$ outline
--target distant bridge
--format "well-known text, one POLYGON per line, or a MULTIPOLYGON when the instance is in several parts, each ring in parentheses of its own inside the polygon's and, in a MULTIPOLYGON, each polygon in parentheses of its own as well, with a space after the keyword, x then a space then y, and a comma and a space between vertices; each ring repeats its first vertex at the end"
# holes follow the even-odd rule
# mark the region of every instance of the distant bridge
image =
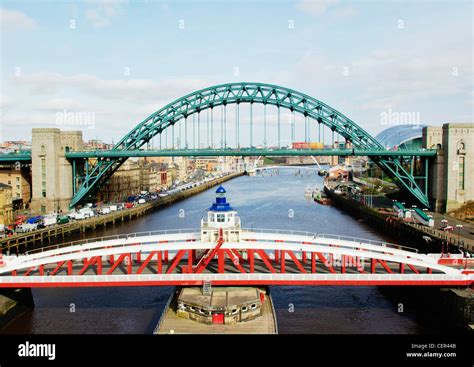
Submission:
POLYGON ((240 242, 226 242, 220 237, 217 242, 201 242, 199 230, 179 230, 118 235, 69 243, 36 250, 21 256, 2 256, 0 264, 0 287, 55 287, 173 285, 190 286, 202 285, 206 280, 215 285, 345 285, 357 286, 378 285, 395 285, 472 286, 474 278, 472 271, 443 265, 441 259, 418 253, 413 249, 377 241, 304 232, 253 229, 241 231, 240 242))
MULTIPOLYGON (((209 149, 178 149, 144 150, 119 151, 109 150, 73 151, 65 153, 67 159, 90 159, 94 158, 98 159, 111 158, 136 157, 194 157, 203 156, 207 157, 228 156, 248 156, 252 157, 259 156, 357 156, 380 157, 436 157, 437 151, 433 149, 405 150, 389 150, 381 152, 380 150, 340 149, 272 149, 267 148, 263 149, 209 149)), ((0 163, 25 162, 31 162, 31 152, 22 153, 0 154, 0 163)))
POLYGON ((319 149, 315 150, 307 149, 259 149, 255 148, 249 149, 216 149, 207 148, 203 149, 174 149, 152 150, 135 150, 127 151, 101 150, 66 153, 66 157, 70 159, 89 158, 112 158, 135 157, 172 157, 183 156, 187 157, 206 156, 216 157, 217 156, 357 156, 380 157, 433 157, 437 154, 436 150, 429 149, 388 151, 372 150, 350 149, 319 149))
MULTIPOLYGON (((308 95, 289 88, 270 84, 249 82, 239 82, 218 85, 195 91, 179 98, 155 112, 139 123, 120 140, 112 149, 81 152, 68 151, 66 146, 64 155, 71 161, 73 178, 70 207, 86 202, 91 202, 117 169, 130 157, 197 156, 368 156, 404 191, 423 207, 430 207, 428 196, 428 159, 436 155, 436 150, 408 150, 390 151, 355 122, 337 110, 308 95), (331 134, 333 147, 337 133, 345 143, 349 143, 354 149, 283 149, 287 142, 297 142, 297 137, 309 144, 317 130, 317 141, 324 142, 325 129, 331 134), (249 106, 248 127, 248 134, 242 134, 241 107, 244 103, 249 106), (276 109, 277 120, 267 127, 267 106, 276 109), (263 109, 263 121, 254 122, 253 111, 257 104, 263 109), (281 122, 281 108, 289 111, 291 115, 290 124, 281 122), (159 150, 141 150, 152 142, 155 138, 159 140, 159 150), (235 115, 230 128, 227 118, 227 110, 233 104, 235 115), (305 120, 297 123, 296 115, 305 120), (272 134, 272 144, 267 143, 272 134)), ((0 163, 32 161, 27 154, 0 156, 0 163)))

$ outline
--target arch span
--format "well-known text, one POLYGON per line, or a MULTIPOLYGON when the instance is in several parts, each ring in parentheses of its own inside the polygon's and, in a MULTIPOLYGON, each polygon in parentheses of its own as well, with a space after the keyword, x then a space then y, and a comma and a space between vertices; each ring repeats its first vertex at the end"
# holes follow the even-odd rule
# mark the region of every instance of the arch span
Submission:
MULTIPOLYGON (((175 100, 152 114, 136 126, 128 133, 114 146, 114 150, 137 150, 156 136, 182 119, 199 112, 221 106, 244 103, 259 103, 265 105, 271 105, 298 113, 328 127, 342 136, 353 144, 356 149, 368 149, 380 151, 380 156, 371 157, 373 161, 403 190, 407 192, 419 202, 423 207, 430 207, 426 192, 421 189, 411 174, 405 170, 399 157, 384 156, 385 149, 379 142, 356 123, 338 111, 324 103, 306 94, 288 88, 270 84, 247 82, 239 82, 213 86, 193 92, 175 100)), ((74 189, 71 207, 82 201, 89 200, 120 166, 128 158, 120 157, 116 158, 99 159, 86 173, 81 179, 73 184, 74 189)))

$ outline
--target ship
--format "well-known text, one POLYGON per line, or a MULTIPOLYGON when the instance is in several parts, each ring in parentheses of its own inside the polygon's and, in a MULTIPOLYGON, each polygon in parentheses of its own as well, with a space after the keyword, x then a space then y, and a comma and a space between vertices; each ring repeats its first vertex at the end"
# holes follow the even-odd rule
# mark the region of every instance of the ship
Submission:
POLYGON ((322 191, 319 189, 314 191, 313 196, 314 200, 319 203, 323 205, 328 205, 332 203, 331 199, 322 191))

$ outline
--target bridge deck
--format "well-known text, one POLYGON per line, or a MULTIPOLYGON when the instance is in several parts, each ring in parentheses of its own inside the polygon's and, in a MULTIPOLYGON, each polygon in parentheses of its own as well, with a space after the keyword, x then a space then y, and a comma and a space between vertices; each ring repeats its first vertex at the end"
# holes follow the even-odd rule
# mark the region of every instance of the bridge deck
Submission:
POLYGON ((401 249, 396 245, 324 235, 304 235, 267 232, 263 230, 251 232, 243 231, 239 243, 226 242, 216 251, 214 242, 200 242, 199 235, 191 230, 186 232, 177 232, 157 234, 148 233, 122 236, 79 244, 62 246, 22 256, 5 256, 0 271, 0 285, 7 287, 22 286, 41 287, 153 285, 202 285, 202 281, 211 281, 216 285, 434 285, 472 285, 473 274, 467 270, 462 270, 440 264, 435 257, 417 253, 407 248, 401 249))
POLYGON ((432 157, 436 155, 438 151, 431 149, 394 150, 372 149, 173 149, 151 150, 124 150, 116 149, 114 150, 102 150, 75 152, 70 152, 66 153, 66 158, 72 159, 95 158, 141 157, 167 157, 186 156, 190 157, 197 156, 296 156, 368 156, 372 157, 389 156, 399 157, 400 156, 417 156, 432 157))
MULTIPOLYGON (((260 274, 269 274, 271 273, 263 261, 259 259, 255 259, 254 272, 260 274)), ((293 274, 301 274, 300 269, 290 260, 286 260, 284 273, 293 274)), ((185 273, 188 265, 188 260, 184 259, 179 262, 170 274, 180 274, 185 273)), ((241 273, 229 259, 226 259, 224 270, 225 274, 239 274, 241 273)), ((219 274, 217 260, 212 260, 203 272, 205 274, 219 274)), ((157 261, 151 262, 143 269, 142 274, 159 274, 157 271, 157 261)), ((316 263, 316 273, 321 274, 331 274, 330 269, 318 260, 316 263)), ((121 264, 115 268, 111 275, 124 275, 128 274, 127 265, 121 264)), ((90 265, 83 273, 83 275, 99 275, 98 269, 97 265, 90 265)), ((346 266, 346 274, 360 274, 359 270, 354 267, 346 266)), ((110 270, 111 266, 106 260, 102 264, 102 274, 106 274, 110 270)), ((57 264, 48 264, 44 266, 45 275, 54 270, 57 264)), ((74 263, 73 268, 73 274, 78 274, 84 265, 80 263, 74 263)), ((399 272, 399 264, 387 263, 388 268, 395 273, 399 272)), ((388 274, 387 270, 379 264, 375 270, 375 274, 388 274)), ((171 266, 171 260, 167 263, 163 263, 162 268, 162 274, 166 274, 171 266)), ((307 273, 311 273, 311 262, 307 261, 301 264, 307 273)), ((67 267, 64 266, 56 273, 56 277, 62 275, 67 276, 67 267)), ((132 265, 132 274, 136 274, 141 265, 134 261, 132 265)), ((280 264, 272 261, 272 265, 277 273, 282 273, 280 264)), ((250 266, 248 261, 240 264, 248 274, 250 272, 250 266)), ((407 266, 404 270, 404 274, 418 274, 407 266)), ((418 267, 413 267, 422 274, 427 273, 426 268, 418 267)), ((341 267, 334 263, 333 268, 337 273, 341 274, 341 267)), ((40 275, 38 269, 29 272, 29 276, 40 275)), ((28 270, 18 270, 17 276, 25 275, 28 270)), ((365 266, 365 271, 370 273, 370 264, 365 266)), ((433 269, 432 274, 442 274, 442 272, 433 269)))

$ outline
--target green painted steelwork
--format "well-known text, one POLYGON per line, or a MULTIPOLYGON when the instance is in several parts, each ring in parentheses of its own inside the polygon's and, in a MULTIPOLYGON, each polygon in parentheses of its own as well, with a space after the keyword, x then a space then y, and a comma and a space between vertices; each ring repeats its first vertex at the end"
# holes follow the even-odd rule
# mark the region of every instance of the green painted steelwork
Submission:
MULTIPOLYGON (((373 161, 392 178, 399 187, 409 193, 423 206, 429 207, 428 198, 412 176, 405 169, 399 157, 384 155, 385 149, 379 142, 353 121, 341 113, 322 102, 307 95, 291 89, 275 85, 249 82, 240 82, 214 86, 193 92, 172 102, 151 115, 140 123, 120 140, 114 147, 113 151, 135 151, 147 143, 156 135, 161 133, 182 119, 200 112, 206 109, 212 109, 222 105, 237 104, 237 114, 239 103, 256 103, 278 106, 278 142, 281 149, 280 116, 280 109, 285 108, 315 120, 320 124, 325 125, 352 143, 356 149, 380 151, 380 156, 373 156, 373 161)), ((76 192, 70 204, 74 206, 80 202, 91 199, 99 189, 123 163, 128 158, 125 156, 97 160, 91 169, 85 171, 83 177, 77 177, 77 172, 74 172, 74 182, 80 182, 76 192)), ((237 147, 239 147, 239 124, 237 118, 237 147)), ((425 179, 425 192, 427 185, 427 179, 425 179)))
POLYGON ((24 162, 31 162, 31 153, 29 152, 26 152, 22 153, 1 154, 0 155, 0 163, 5 163, 24 162))
POLYGON ((415 156, 432 157, 436 156, 436 150, 385 151, 381 152, 377 150, 343 149, 297 150, 290 149, 165 149, 161 150, 135 150, 131 151, 109 150, 102 150, 66 153, 67 159, 90 158, 111 158, 134 157, 175 157, 182 156, 186 157, 203 156, 294 156, 357 156, 380 157, 398 157, 402 156, 407 157, 415 156))

